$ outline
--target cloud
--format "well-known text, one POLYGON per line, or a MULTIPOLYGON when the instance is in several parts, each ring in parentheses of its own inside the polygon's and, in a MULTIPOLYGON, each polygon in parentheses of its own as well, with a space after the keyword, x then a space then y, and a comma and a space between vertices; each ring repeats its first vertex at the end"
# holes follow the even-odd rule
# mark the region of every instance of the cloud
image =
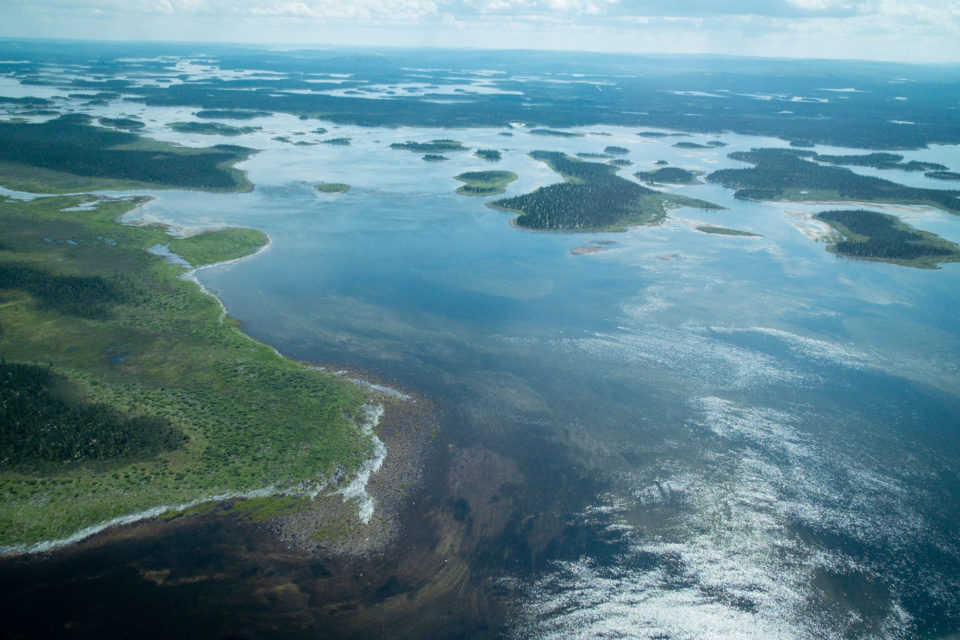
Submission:
POLYGON ((955 34, 960 32, 960 3, 955 0, 30 0, 0 0, 0 11, 4 16, 0 36, 21 37, 140 38, 324 44, 498 47, 670 53, 710 53, 800 57, 832 57, 942 61, 960 61, 960 53, 955 34))

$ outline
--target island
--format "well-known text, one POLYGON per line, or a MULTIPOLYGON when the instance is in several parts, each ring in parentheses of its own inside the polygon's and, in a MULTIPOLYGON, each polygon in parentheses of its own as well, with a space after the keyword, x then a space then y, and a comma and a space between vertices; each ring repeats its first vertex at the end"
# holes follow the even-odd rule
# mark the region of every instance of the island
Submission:
POLYGON ((351 146, 351 138, 347 137, 339 137, 335 138, 330 138, 319 141, 324 144, 336 146, 351 146))
POLYGON ((836 232, 826 249, 838 255, 863 260, 878 261, 919 268, 934 269, 944 263, 960 261, 960 246, 931 233, 919 230, 903 222, 895 216, 868 210, 839 210, 818 213, 815 218, 829 224, 836 232))
POLYGON ((504 192, 507 184, 518 179, 517 174, 507 171, 475 171, 462 173, 455 176, 455 180, 466 183, 457 189, 456 193, 463 195, 476 196, 483 196, 500 194, 504 192))
POLYGON ((109 189, 160 188, 183 188, 225 192, 247 191, 252 188, 244 173, 234 168, 235 164, 248 158, 256 150, 234 145, 217 145, 206 148, 185 147, 142 137, 134 133, 93 125, 90 117, 82 114, 69 114, 41 123, 17 122, 0 122, 0 184, 11 189, 41 193, 60 193, 109 189))
POLYGON ((704 233, 710 234, 741 237, 761 237, 760 234, 724 227, 709 225, 697 225, 696 229, 704 233))
POLYGON ((904 157, 899 154, 876 152, 871 154, 855 155, 827 155, 813 154, 810 159, 830 164, 854 166, 866 166, 881 169, 895 169, 907 171, 942 171, 948 168, 944 165, 938 163, 915 161, 903 162, 904 157))
POLYGON ((710 141, 705 144, 701 144, 697 143, 684 141, 675 143, 672 147, 683 149, 711 149, 726 146, 725 142, 713 140, 715 141, 710 141))
POLYGON ((929 205, 960 215, 960 191, 952 191, 910 187, 879 178, 859 175, 847 169, 819 164, 808 159, 815 153, 802 150, 765 148, 732 153, 729 157, 755 164, 753 168, 718 170, 708 175, 706 179, 736 190, 735 197, 742 199, 796 201, 842 201, 929 205))
POLYGON ((658 192, 616 175, 617 167, 601 163, 586 162, 560 152, 534 151, 530 156, 545 163, 565 178, 565 182, 542 187, 529 194, 494 201, 487 206, 518 214, 512 224, 523 229, 577 232, 596 231, 625 231, 631 226, 657 223, 665 217, 667 208, 694 207, 709 209, 721 209, 718 205, 688 197, 658 192))
POLYGON ((0 235, 3 239, 0 284, 3 311, 0 356, 0 546, 5 552, 30 550, 35 544, 93 532, 122 516, 151 517, 229 498, 283 496, 285 510, 309 503, 316 488, 336 474, 348 474, 373 453, 371 437, 366 429, 368 392, 344 379, 288 360, 271 348, 244 335, 216 301, 185 276, 190 268, 245 257, 265 247, 269 238, 254 229, 225 229, 187 237, 173 237, 158 225, 122 225, 115 220, 148 199, 71 195, 21 200, 0 197, 0 235), (191 265, 174 264, 148 251, 163 246, 191 265))
POLYGON ((630 152, 628 149, 623 147, 611 145, 604 148, 604 153, 608 154, 617 155, 624 155, 630 152))
POLYGON ((474 154, 475 156, 486 160, 493 161, 498 161, 503 157, 500 151, 493 149, 478 149, 474 154))
POLYGON ((205 119, 232 119, 243 120, 269 116, 272 115, 268 112, 226 109, 199 110, 194 116, 205 119))
POLYGON ((585 134, 577 132, 571 132, 552 129, 538 128, 527 131, 533 135, 548 136, 568 138, 577 137, 583 137, 585 134))
POLYGON ((450 159, 442 154, 426 154, 422 156, 423 161, 433 162, 446 161, 450 159))
POLYGON ((697 173, 685 169, 673 167, 664 167, 650 171, 638 172, 633 175, 644 182, 651 183, 684 185, 699 184, 700 182, 697 178, 697 173))
POLYGON ((944 171, 933 171, 924 173, 925 177, 941 180, 960 180, 960 172, 944 171))
POLYGON ((350 185, 342 183, 321 183, 314 186, 315 189, 321 193, 336 194, 344 193, 350 189, 350 185))
POLYGON ((144 122, 130 118, 118 118, 100 117, 97 119, 100 125, 131 131, 142 129, 146 126, 144 122))
POLYGON ((469 149, 460 142, 448 139, 435 139, 427 142, 423 142, 407 141, 403 143, 393 143, 389 145, 391 149, 400 150, 404 150, 422 153, 426 152, 433 153, 437 153, 455 151, 465 151, 469 149))
POLYGON ((179 122, 167 123, 167 127, 173 130, 184 133, 192 133, 206 135, 212 135, 235 136, 252 133, 260 130, 260 127, 237 127, 221 123, 213 122, 179 122))

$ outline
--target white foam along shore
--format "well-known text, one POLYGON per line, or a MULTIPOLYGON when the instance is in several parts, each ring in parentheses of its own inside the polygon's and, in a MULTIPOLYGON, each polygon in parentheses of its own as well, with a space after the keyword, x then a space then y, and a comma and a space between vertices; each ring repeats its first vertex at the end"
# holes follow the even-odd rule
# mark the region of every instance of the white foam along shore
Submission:
MULTIPOLYGON (((112 527, 132 524, 140 521, 158 517, 166 513, 183 511, 205 503, 217 503, 229 500, 261 498, 275 496, 298 496, 316 498, 330 485, 326 478, 318 477, 315 483, 303 483, 290 487, 270 486, 246 491, 226 492, 202 497, 182 503, 155 506, 138 512, 117 517, 85 528, 65 538, 43 541, 28 545, 18 545, 0 546, 0 557, 42 553, 75 544, 112 527)), ((371 437, 374 444, 374 456, 363 463, 351 482, 330 495, 342 495, 345 500, 358 500, 358 518, 366 525, 374 515, 374 500, 365 489, 371 475, 380 469, 386 456, 386 446, 373 432, 384 412, 384 405, 364 405, 366 420, 358 426, 362 433, 371 437)))
POLYGON ((368 524, 374 514, 375 508, 373 497, 367 492, 367 485, 372 474, 378 472, 388 454, 384 442, 373 432, 384 412, 383 405, 369 406, 365 407, 367 411, 367 420, 362 426, 362 430, 365 435, 371 438, 374 445, 374 456, 364 461, 353 480, 347 485, 333 493, 343 496, 344 501, 356 500, 358 510, 358 517, 363 524, 368 524))
MULTIPOLYGON (((201 497, 184 503, 157 506, 138 512, 117 517, 85 528, 65 538, 43 541, 28 545, 16 545, 0 546, 0 557, 41 553, 72 545, 112 527, 132 524, 136 522, 156 517, 171 511, 182 511, 201 504, 231 500, 286 495, 317 497, 328 485, 328 480, 319 477, 315 484, 283 488, 272 486, 240 492, 230 492, 201 497)), ((387 453, 385 444, 373 433, 384 412, 384 405, 364 405, 366 420, 357 426, 363 434, 371 438, 374 445, 374 456, 363 463, 352 481, 346 486, 333 493, 343 495, 344 501, 356 499, 358 503, 358 518, 366 525, 374 515, 374 501, 366 489, 370 476, 381 468, 387 453)), ((199 282, 196 272, 202 269, 244 261, 260 255, 273 245, 268 235, 268 242, 253 253, 234 259, 193 268, 179 276, 195 283, 202 292, 214 298, 221 307, 221 323, 227 314, 227 309, 221 300, 199 282)), ((349 378, 350 382, 373 391, 405 400, 413 400, 409 396, 398 391, 357 378, 349 378)), ((271 347, 278 356, 285 357, 275 348, 271 347)))

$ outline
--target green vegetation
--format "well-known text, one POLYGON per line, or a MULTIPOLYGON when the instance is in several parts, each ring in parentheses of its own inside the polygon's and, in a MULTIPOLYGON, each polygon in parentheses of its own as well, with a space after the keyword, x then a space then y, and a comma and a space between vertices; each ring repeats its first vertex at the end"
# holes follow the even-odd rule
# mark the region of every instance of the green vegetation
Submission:
POLYGON ((421 158, 425 161, 435 162, 440 161, 445 161, 450 159, 445 156, 438 154, 426 154, 421 158))
POLYGON ((128 130, 138 130, 145 127, 145 123, 141 121, 129 118, 115 118, 101 117, 97 119, 101 125, 128 130))
POLYGON ((606 153, 582 152, 577 152, 576 155, 578 158, 587 159, 610 159, 612 156, 606 153))
POLYGON ((704 233, 730 236, 747 237, 761 237, 759 234, 723 227, 708 225, 699 225, 695 228, 704 233))
POLYGON ((202 266, 235 259, 249 255, 258 250, 269 242, 269 238, 259 230, 240 228, 228 228, 183 238, 170 238, 169 243, 170 250, 179 255, 195 267, 202 266))
POLYGON ((675 143, 673 146, 676 148, 687 149, 708 149, 726 146, 725 142, 715 140, 714 141, 710 141, 705 144, 702 144, 684 141, 675 143))
POLYGON ((822 155, 816 154, 810 157, 818 161, 831 164, 857 166, 867 166, 882 169, 896 169, 908 171, 933 171, 944 170, 948 168, 941 164, 916 161, 903 162, 904 157, 898 154, 877 152, 863 155, 822 155))
POLYGON ((756 164, 754 168, 718 170, 707 176, 708 180, 737 190, 734 196, 743 199, 809 201, 826 201, 837 200, 931 205, 960 215, 960 192, 910 187, 879 178, 862 176, 843 168, 820 165, 805 159, 815 154, 808 151, 781 149, 754 149, 748 152, 730 153, 731 158, 756 164))
POLYGON ((267 522, 278 517, 295 513, 306 507, 310 504, 310 500, 304 496, 294 495, 278 495, 238 500, 233 503, 231 511, 254 522, 267 522))
POLYGON ((629 166, 633 165, 633 162, 625 159, 617 158, 618 159, 613 159, 609 161, 609 165, 610 164, 614 166, 621 167, 629 166))
POLYGON ((149 457, 178 448, 186 439, 182 431, 171 425, 167 419, 155 416, 125 417, 107 404, 93 404, 75 399, 76 390, 64 376, 55 374, 51 368, 28 364, 1 363, 0 368, 0 458, 0 464, 5 468, 31 466, 41 463, 129 457, 149 457))
POLYGON ((347 192, 351 186, 343 183, 321 183, 314 186, 318 192, 337 194, 347 192))
POLYGON ((227 110, 202 110, 195 113, 196 117, 206 119, 234 119, 241 120, 252 119, 271 115, 270 113, 261 111, 251 111, 226 109, 227 110))
POLYGON ((838 235, 827 249, 839 255, 865 260, 879 261, 920 268, 938 268, 941 263, 960 261, 960 246, 941 238, 935 234, 918 230, 892 215, 863 210, 847 211, 828 211, 817 214, 816 218, 830 224, 836 231, 838 235))
POLYGON ((527 229, 565 231, 625 231, 629 226, 657 223, 665 217, 666 209, 685 206, 707 208, 721 208, 711 203, 686 197, 661 193, 644 187, 616 175, 617 168, 606 164, 585 162, 559 152, 533 151, 531 157, 545 162, 555 171, 563 175, 567 182, 542 187, 531 193, 488 203, 492 207, 517 213, 516 226, 527 229))
POLYGON ((114 220, 141 202, 72 195, 21 201, 0 198, 0 305, 0 453, 0 547, 63 538, 86 527, 162 505, 189 504, 215 496, 269 489, 295 495, 309 489, 338 465, 354 469, 370 452, 370 442, 355 425, 364 415, 365 392, 334 375, 300 366, 239 332, 215 299, 202 293, 194 283, 178 278, 184 269, 144 250, 163 242, 198 265, 247 253, 264 242, 262 233, 246 230, 227 230, 181 239, 171 238, 161 227, 121 225, 114 220))
POLYGON ((493 149, 479 149, 473 154, 477 157, 485 159, 491 161, 499 161, 502 157, 501 152, 497 150, 493 149))
POLYGON ((68 115, 41 124, 0 122, 0 184, 12 189, 44 193, 117 188, 171 187, 227 191, 242 191, 252 188, 243 172, 233 168, 234 164, 249 157, 253 150, 238 146, 220 145, 208 148, 183 147, 139 137, 135 134, 91 125, 88 116, 68 115))
POLYGON ((960 180, 960 172, 944 171, 933 171, 925 173, 925 177, 937 179, 942 180, 960 180))
POLYGON ((455 191, 460 195, 483 196, 499 194, 504 192, 507 184, 518 179, 517 174, 507 171, 475 171, 462 173, 456 176, 455 179, 465 183, 455 191))
POLYGON ((436 153, 454 151, 464 151, 469 149, 464 146, 460 142, 448 139, 436 139, 428 142, 423 142, 407 141, 403 143, 394 143, 390 144, 390 149, 405 150, 416 152, 425 152, 436 153))
POLYGON ((686 169, 670 167, 663 167, 657 170, 640 172, 635 173, 635 176, 643 182, 653 183, 674 184, 698 184, 699 182, 695 173, 686 169))
POLYGON ((604 148, 604 153, 608 154, 619 155, 623 155, 629 153, 629 150, 626 148, 618 146, 608 146, 604 148))
POLYGON ((583 137, 584 133, 563 131, 551 129, 538 128, 529 130, 528 133, 535 135, 569 138, 576 137, 583 137))
POLYGON ((349 146, 351 143, 351 138, 347 137, 339 137, 337 138, 333 138, 322 140, 321 139, 321 143, 330 145, 339 146, 349 146))
POLYGON ((237 127, 215 122, 171 122, 166 125, 169 129, 184 133, 192 133, 208 135, 212 135, 235 136, 252 133, 259 130, 259 127, 237 127))

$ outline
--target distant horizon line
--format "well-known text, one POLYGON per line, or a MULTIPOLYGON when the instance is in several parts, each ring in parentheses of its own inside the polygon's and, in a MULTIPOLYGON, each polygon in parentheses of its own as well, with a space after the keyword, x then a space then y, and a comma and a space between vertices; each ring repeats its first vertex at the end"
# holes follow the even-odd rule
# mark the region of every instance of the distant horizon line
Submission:
POLYGON ((225 40, 118 39, 8 36, 0 35, 0 42, 34 42, 123 45, 213 46, 280 51, 341 51, 345 50, 394 51, 451 51, 500 53, 519 52, 530 53, 583 54, 608 57, 657 58, 688 58, 741 60, 846 63, 939 67, 960 67, 960 58, 956 61, 914 61, 856 58, 826 57, 807 57, 783 55, 750 55, 703 52, 664 52, 604 51, 584 49, 559 49, 539 47, 525 48, 511 48, 436 45, 346 44, 325 44, 313 42, 245 42, 225 40))

